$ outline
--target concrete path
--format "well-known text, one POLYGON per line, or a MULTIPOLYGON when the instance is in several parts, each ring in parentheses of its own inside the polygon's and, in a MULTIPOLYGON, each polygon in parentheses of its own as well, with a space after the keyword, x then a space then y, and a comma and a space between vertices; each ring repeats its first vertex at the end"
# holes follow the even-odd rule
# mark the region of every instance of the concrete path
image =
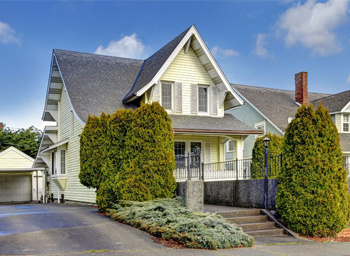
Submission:
POLYGON ((342 256, 350 255, 350 243, 306 243, 302 241, 281 241, 277 239, 257 240, 254 248, 222 250, 213 251, 169 248, 157 243, 146 233, 125 225, 115 222, 104 216, 97 213, 96 209, 89 207, 60 205, 54 204, 30 204, 22 205, 0 206, 0 255, 117 255, 130 255, 134 256, 161 255, 171 256, 214 255, 262 255, 338 255, 342 256))

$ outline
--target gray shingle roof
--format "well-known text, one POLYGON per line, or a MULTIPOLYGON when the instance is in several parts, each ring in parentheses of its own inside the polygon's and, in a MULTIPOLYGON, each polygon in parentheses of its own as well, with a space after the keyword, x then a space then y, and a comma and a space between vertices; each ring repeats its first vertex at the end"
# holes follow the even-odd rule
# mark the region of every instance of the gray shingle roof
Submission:
MULTIPOLYGON (((232 86, 260 111, 279 128, 284 132, 288 124, 288 118, 293 117, 297 110, 299 105, 295 103, 295 92, 290 90, 286 90, 267 88, 235 84, 232 84, 232 86)), ((308 93, 309 101, 313 101, 317 99, 329 96, 329 94, 313 93, 308 93)))
POLYGON ((350 152, 350 134, 341 133, 339 134, 340 140, 341 148, 343 152, 350 152))
POLYGON ((318 106, 319 103, 322 103, 322 105, 328 108, 330 112, 336 112, 340 111, 349 103, 350 99, 350 90, 339 93, 331 95, 327 97, 322 98, 317 100, 312 101, 312 102, 314 106, 318 106))
POLYGON ((245 131, 247 134, 256 132, 257 130, 245 124, 230 114, 225 113, 225 115, 223 118, 211 117, 200 116, 184 115, 168 115, 172 120, 172 125, 174 129, 200 130, 204 130, 233 131, 245 131))
POLYGON ((86 122, 89 114, 94 115, 99 115, 104 111, 107 113, 113 113, 116 109, 125 108, 130 108, 131 106, 123 104, 122 99, 130 89, 138 73, 143 62, 142 60, 138 60, 77 52, 55 49, 54 54, 58 63, 65 84, 74 109, 82 121, 86 122))
POLYGON ((130 91, 126 96, 125 99, 129 99, 130 98, 150 82, 161 68, 184 37, 191 27, 190 27, 184 31, 179 35, 162 48, 155 53, 147 59, 145 61, 139 76, 133 87, 130 91))

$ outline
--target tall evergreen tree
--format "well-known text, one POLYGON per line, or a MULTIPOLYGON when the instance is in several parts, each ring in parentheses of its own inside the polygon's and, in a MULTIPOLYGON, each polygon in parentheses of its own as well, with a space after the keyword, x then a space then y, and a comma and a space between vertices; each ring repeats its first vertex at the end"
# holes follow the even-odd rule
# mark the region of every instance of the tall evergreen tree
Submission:
MULTIPOLYGON (((253 178, 264 178, 265 172, 265 160, 264 156, 265 148, 263 140, 266 136, 263 136, 256 139, 252 152, 251 176, 253 178)), ((269 133, 266 135, 270 140, 268 148, 269 156, 277 156, 281 154, 283 145, 284 138, 280 136, 273 134, 269 133)), ((270 158, 268 162, 269 166, 269 178, 275 178, 280 168, 280 159, 277 157, 273 158, 270 158)))
POLYGON ((98 189, 100 184, 101 172, 103 163, 106 158, 106 144, 107 126, 107 122, 110 116, 103 112, 100 117, 93 116, 89 116, 83 131, 80 138, 80 170, 79 177, 82 184, 90 188, 90 187, 98 189))
POLYGON ((131 125, 132 119, 134 112, 130 110, 121 109, 112 114, 109 119, 107 124, 106 151, 106 156, 105 160, 102 164, 102 168, 101 172, 102 176, 100 180, 100 186, 97 192, 97 196, 96 201, 99 208, 99 211, 103 212, 118 200, 117 194, 115 193, 114 188, 116 184, 116 177, 117 173, 121 171, 124 163, 130 158, 126 153, 125 143, 126 137, 131 125))
POLYGON ((342 168, 342 155, 339 142, 339 137, 335 126, 330 117, 329 113, 321 105, 316 113, 312 105, 308 106, 303 105, 298 110, 295 117, 286 129, 285 139, 283 149, 283 165, 282 170, 278 179, 279 184, 277 189, 276 206, 277 210, 281 216, 284 223, 294 231, 302 235, 315 236, 333 236, 346 226, 346 224, 349 220, 349 194, 344 189, 346 184, 344 171, 342 168))
POLYGON ((120 199, 140 201, 151 200, 155 198, 167 198, 175 196, 176 182, 173 173, 176 166, 174 152, 174 138, 172 128, 172 122, 164 108, 158 103, 154 103, 144 105, 137 109, 135 111, 130 129, 127 135, 125 144, 128 161, 123 164, 123 171, 118 173, 116 177, 116 185, 115 189, 120 199))

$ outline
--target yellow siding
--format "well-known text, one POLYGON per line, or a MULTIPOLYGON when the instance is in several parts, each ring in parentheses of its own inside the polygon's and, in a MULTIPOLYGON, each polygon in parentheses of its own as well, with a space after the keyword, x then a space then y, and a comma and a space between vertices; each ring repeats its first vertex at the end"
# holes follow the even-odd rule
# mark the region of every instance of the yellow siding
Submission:
POLYGON ((335 123, 338 130, 338 132, 342 132, 341 115, 343 114, 335 114, 335 123))
MULTIPOLYGON (((182 49, 164 73, 160 80, 165 81, 179 82, 182 83, 182 114, 191 115, 191 84, 215 85, 214 83, 201 63, 193 49, 190 47, 187 54, 185 54, 184 48, 182 49)), ((224 116, 224 108, 218 108, 218 116, 224 116)), ((219 92, 218 95, 217 104, 219 104, 219 92)))
MULTIPOLYGON (((186 150, 189 150, 189 143, 192 142, 202 142, 202 154, 204 151, 204 144, 209 142, 210 144, 210 162, 213 163, 223 161, 225 161, 225 156, 224 143, 222 143, 225 138, 223 137, 217 136, 193 135, 189 135, 175 134, 175 136, 174 140, 177 141, 184 141, 188 143, 188 149, 186 150)), ((242 148, 243 142, 241 136, 229 136, 232 138, 236 141, 237 141, 237 145, 238 159, 244 158, 243 157, 243 152, 242 148)))
POLYGON ((6 153, 0 156, 0 168, 31 168, 33 163, 33 161, 32 161, 13 150, 11 150, 6 153))
MULTIPOLYGON (((95 203, 95 189, 89 189, 81 184, 78 176, 80 171, 80 158, 79 154, 80 146, 80 135, 83 129, 83 127, 74 116, 74 131, 71 135, 71 109, 68 98, 67 94, 63 89, 62 91, 60 106, 60 115, 59 124, 60 140, 69 139, 67 146, 66 161, 67 161, 66 170, 66 175, 67 181, 66 188, 63 192, 65 195, 65 199, 69 200, 87 202, 95 203)), ((58 187, 51 181, 52 192, 57 194, 58 187)))

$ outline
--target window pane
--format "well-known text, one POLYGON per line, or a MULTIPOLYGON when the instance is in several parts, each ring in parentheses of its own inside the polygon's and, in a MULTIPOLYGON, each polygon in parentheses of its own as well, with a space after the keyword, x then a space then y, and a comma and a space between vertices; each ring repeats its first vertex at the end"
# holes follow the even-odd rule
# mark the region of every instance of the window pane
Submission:
POLYGON ((162 83, 162 106, 166 109, 171 109, 172 105, 172 94, 171 96, 172 90, 172 84, 162 83))
POLYGON ((55 175, 55 152, 52 152, 52 167, 51 165, 52 171, 52 175, 55 175))
POLYGON ((343 123, 343 130, 344 132, 348 132, 349 130, 349 124, 347 123, 343 123))
POLYGON ((233 151, 233 147, 234 145, 233 141, 229 141, 228 144, 228 151, 233 151))
POLYGON ((185 142, 174 142, 174 147, 176 163, 176 167, 179 168, 184 168, 186 164, 186 157, 185 159, 186 151, 186 147, 185 142))
POLYGON ((344 114, 343 117, 343 121, 347 123, 349 122, 349 115, 348 114, 344 114))
POLYGON ((61 174, 65 174, 65 150, 61 150, 61 174))
POLYGON ((191 153, 199 154, 201 151, 201 142, 191 142, 191 150, 190 148, 191 153))
POLYGON ((174 142, 174 146, 175 156, 177 158, 181 157, 185 157, 186 154, 185 149, 186 151, 185 146, 185 142, 174 142))
POLYGON ((208 105, 207 98, 207 88, 199 87, 198 90, 198 103, 199 111, 202 112, 207 112, 208 110, 207 103, 208 105))

